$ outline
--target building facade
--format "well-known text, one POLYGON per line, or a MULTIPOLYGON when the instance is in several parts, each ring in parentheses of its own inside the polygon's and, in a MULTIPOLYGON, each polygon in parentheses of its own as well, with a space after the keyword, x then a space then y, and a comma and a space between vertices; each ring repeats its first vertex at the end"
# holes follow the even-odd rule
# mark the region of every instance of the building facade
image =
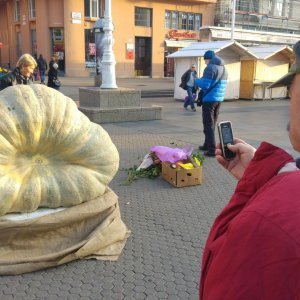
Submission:
MULTIPOLYGON (((234 39, 246 45, 256 44, 273 44, 294 45, 300 38, 300 0, 236 0, 234 32, 234 39)), ((203 26, 200 31, 200 37, 202 41, 226 40, 231 38, 232 0, 218 0, 216 6, 214 26, 203 26)))
MULTIPOLYGON (((235 26, 242 29, 259 31, 270 32, 276 32, 290 34, 296 34, 300 35, 300 0, 236 0, 235 21, 235 26)), ((215 26, 226 27, 231 25, 231 0, 218 0, 216 8, 215 21, 215 26)))
MULTIPOLYGON (((105 0, 0 0, 0 63, 5 66, 9 64, 13 67, 22 53, 41 54, 49 61, 52 56, 56 56, 60 63, 60 68, 65 72, 66 76, 74 76, 83 77, 95 72, 96 60, 95 30, 94 26, 96 21, 104 15, 105 5, 105 0)), ((199 41, 199 30, 201 26, 209 26, 214 24, 214 14, 216 0, 157 0, 149 1, 111 0, 115 43, 113 47, 116 61, 116 77, 134 77, 141 76, 158 77, 173 76, 174 69, 172 60, 168 60, 166 56, 194 41, 199 41)))

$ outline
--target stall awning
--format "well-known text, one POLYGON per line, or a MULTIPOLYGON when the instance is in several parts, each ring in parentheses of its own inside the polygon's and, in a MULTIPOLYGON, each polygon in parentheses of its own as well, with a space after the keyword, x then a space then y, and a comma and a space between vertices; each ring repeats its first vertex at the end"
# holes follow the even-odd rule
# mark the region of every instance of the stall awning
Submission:
POLYGON ((223 41, 201 42, 195 42, 167 56, 168 58, 172 58, 195 57, 202 57, 207 50, 212 50, 216 53, 226 48, 230 48, 230 50, 236 52, 241 58, 245 59, 245 58, 249 59, 257 58, 257 56, 252 53, 239 43, 235 41, 227 40, 229 41, 223 41))
POLYGON ((192 43, 197 42, 197 40, 165 40, 165 42, 167 47, 178 48, 183 48, 191 44, 192 43))

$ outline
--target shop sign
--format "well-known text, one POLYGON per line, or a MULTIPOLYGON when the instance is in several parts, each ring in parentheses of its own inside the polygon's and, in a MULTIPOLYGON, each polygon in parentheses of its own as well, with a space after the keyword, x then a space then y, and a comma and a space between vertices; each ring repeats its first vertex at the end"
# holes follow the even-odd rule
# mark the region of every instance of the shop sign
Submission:
POLYGON ((73 19, 72 18, 72 23, 75 24, 81 24, 81 20, 73 19))
POLYGON ((180 38, 189 39, 197 39, 197 34, 193 32, 185 31, 184 32, 176 30, 170 30, 168 33, 168 37, 171 38, 176 39, 180 38))
POLYGON ((81 19, 81 13, 79 12, 72 12, 71 15, 72 19, 81 19))
POLYGON ((134 57, 134 45, 131 43, 126 43, 126 59, 133 59, 134 57))

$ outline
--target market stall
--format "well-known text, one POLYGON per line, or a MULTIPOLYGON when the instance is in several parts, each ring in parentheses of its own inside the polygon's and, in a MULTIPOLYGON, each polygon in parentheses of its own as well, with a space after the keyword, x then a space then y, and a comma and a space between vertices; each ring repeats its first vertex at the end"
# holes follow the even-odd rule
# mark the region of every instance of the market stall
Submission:
POLYGON ((240 94, 240 98, 245 99, 263 99, 285 98, 287 95, 287 87, 278 87, 270 89, 266 87, 287 73, 291 62, 293 61, 293 52, 290 47, 281 45, 261 45, 254 47, 248 47, 246 48, 258 58, 241 62, 241 73, 240 94))

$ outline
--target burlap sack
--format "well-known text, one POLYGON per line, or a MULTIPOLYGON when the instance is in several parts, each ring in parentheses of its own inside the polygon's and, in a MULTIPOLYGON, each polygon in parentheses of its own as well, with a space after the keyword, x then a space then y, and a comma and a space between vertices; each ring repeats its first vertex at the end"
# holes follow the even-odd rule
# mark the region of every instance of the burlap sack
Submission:
POLYGON ((0 275, 15 275, 60 265, 78 259, 85 259, 94 258, 100 260, 117 260, 120 255, 130 233, 121 219, 117 196, 112 190, 107 189, 106 193, 102 196, 79 205, 68 208, 50 209, 40 209, 34 213, 11 214, 0 217, 0 275))

